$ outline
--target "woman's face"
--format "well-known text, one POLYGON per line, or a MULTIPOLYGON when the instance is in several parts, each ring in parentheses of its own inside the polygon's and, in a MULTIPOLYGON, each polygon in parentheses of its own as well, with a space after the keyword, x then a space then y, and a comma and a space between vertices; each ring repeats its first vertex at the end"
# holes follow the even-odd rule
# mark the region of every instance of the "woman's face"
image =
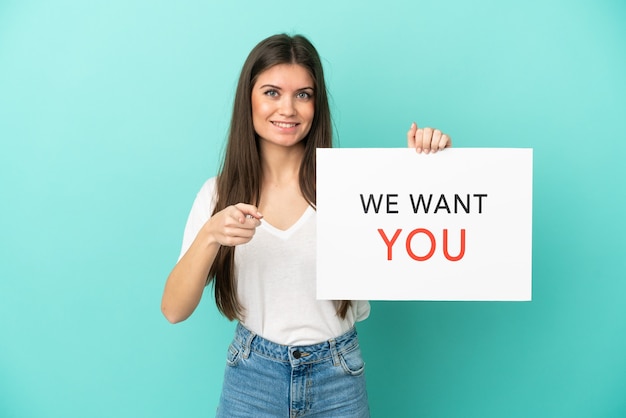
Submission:
POLYGON ((314 114, 314 85, 313 80, 305 68, 296 64, 280 64, 269 68, 259 75, 252 89, 251 99, 253 126, 261 140, 276 145, 288 147, 299 143, 307 135, 310 130, 314 114))

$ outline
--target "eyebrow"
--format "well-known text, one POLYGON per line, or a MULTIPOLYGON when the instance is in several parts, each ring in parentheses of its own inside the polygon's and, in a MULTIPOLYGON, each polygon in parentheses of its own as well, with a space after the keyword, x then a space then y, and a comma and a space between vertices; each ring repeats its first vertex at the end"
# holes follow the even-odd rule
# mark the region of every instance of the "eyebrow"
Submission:
MULTIPOLYGON (((260 89, 267 88, 272 88, 278 90, 282 90, 282 88, 278 86, 270 84, 266 84, 259 87, 260 89)), ((313 87, 306 86, 295 90, 298 91, 306 90, 308 89, 314 91, 314 89, 313 87)))

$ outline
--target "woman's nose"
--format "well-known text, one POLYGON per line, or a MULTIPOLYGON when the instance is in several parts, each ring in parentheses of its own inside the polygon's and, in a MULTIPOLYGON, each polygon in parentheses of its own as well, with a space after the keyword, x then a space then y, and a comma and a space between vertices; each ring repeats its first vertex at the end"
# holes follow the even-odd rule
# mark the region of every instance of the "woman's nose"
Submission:
POLYGON ((280 103, 279 112, 282 115, 287 116, 291 116, 295 114, 296 112, 292 97, 284 96, 281 99, 280 103))

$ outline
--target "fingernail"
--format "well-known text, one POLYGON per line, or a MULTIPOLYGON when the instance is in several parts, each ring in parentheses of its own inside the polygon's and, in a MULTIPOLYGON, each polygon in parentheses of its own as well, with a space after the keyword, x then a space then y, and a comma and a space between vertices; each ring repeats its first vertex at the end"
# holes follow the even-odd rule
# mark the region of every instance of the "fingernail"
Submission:
POLYGON ((421 153, 422 149, 418 147, 417 149, 416 147, 416 152, 419 153, 421 153))
POLYGON ((262 217, 264 216, 259 212, 257 212, 257 216, 262 217))

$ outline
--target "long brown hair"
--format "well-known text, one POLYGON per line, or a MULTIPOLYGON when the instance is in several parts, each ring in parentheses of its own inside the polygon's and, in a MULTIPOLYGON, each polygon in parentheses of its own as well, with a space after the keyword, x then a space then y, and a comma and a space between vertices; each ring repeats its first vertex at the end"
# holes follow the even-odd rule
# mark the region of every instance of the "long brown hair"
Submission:
MULTIPOLYGON (((259 141, 254 129, 252 118, 251 93, 258 76, 264 71, 278 64, 297 64, 306 68, 314 82, 314 115, 310 131, 303 140, 305 150, 299 173, 299 183, 301 192, 310 205, 315 208, 316 202, 316 148, 332 148, 332 124, 322 64, 318 53, 310 41, 301 35, 278 34, 267 38, 256 45, 249 54, 243 66, 237 86, 225 155, 217 181, 217 200, 213 215, 227 207, 241 202, 259 204, 262 172, 259 154, 259 141)), ((212 265, 207 278, 207 284, 214 279, 214 291, 217 308, 230 320, 243 318, 243 309, 237 298, 237 288, 234 271, 234 257, 235 247, 221 246, 212 265)), ((351 301, 340 301, 337 305, 337 314, 344 319, 351 301)))

